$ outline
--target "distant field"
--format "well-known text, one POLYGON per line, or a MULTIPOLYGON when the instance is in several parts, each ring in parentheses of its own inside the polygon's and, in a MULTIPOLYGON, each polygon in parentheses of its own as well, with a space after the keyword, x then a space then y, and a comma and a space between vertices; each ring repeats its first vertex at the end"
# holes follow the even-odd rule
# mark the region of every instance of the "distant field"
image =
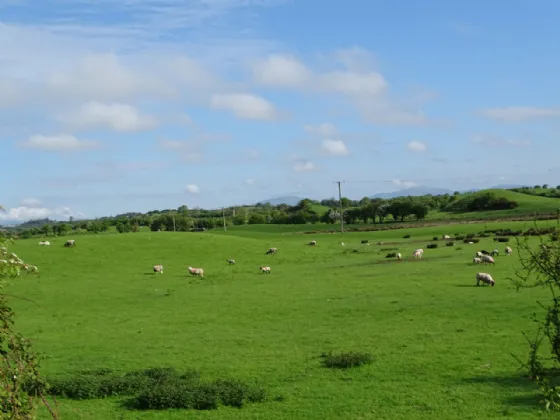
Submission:
POLYGON ((460 244, 431 250, 425 248, 434 236, 461 234, 496 228, 524 229, 533 225, 527 222, 461 224, 392 231, 303 235, 290 234, 311 226, 254 225, 200 233, 151 232, 78 236, 76 249, 63 248, 64 238, 52 238, 52 247, 39 247, 36 240, 19 240, 12 250, 26 260, 41 267, 41 279, 21 279, 8 291, 39 303, 12 298, 20 332, 33 339, 34 347, 44 355, 43 373, 49 376, 71 374, 81 369, 109 368, 122 372, 157 366, 200 369, 206 378, 232 377, 263 384, 271 400, 237 409, 223 408, 212 411, 132 411, 119 407, 119 399, 79 401, 60 400, 62 419, 329 419, 478 419, 501 418, 522 419, 557 418, 538 411, 536 390, 518 371, 510 351, 525 357, 528 349, 521 331, 535 331, 530 315, 540 309, 535 301, 548 295, 540 289, 516 293, 506 279, 518 265, 518 256, 498 256, 495 268, 470 265, 475 249, 504 249, 487 237, 477 245, 460 244), (320 365, 319 354, 330 350, 370 352, 374 357, 373 364, 345 371, 329 370, 320 365), (475 272, 487 270, 496 278, 496 287, 473 287, 475 272), (185 276, 187 264, 205 268, 205 281, 185 276), (418 246, 425 249, 424 259, 416 262, 409 257, 418 246), (390 250, 403 253, 405 262, 384 258, 390 250), (153 275, 151 266, 164 263, 165 275, 153 275), (271 275, 260 274, 258 266, 267 264, 273 269, 271 275), (269 257, 264 253, 271 245, 279 248, 278 254, 269 257), (315 249, 305 245, 312 238, 319 242, 315 249), (227 266, 227 258, 236 258, 236 266, 227 266), (371 241, 369 246, 359 243, 364 239, 371 241))

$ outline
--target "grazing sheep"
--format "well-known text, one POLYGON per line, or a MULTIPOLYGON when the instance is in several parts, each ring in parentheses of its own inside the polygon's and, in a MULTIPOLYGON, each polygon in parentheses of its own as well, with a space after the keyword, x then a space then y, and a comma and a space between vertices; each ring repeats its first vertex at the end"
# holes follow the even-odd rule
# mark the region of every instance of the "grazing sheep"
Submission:
POLYGON ((345 246, 345 243, 343 242, 341 242, 341 246, 345 246))
POLYGON ((273 247, 269 249, 266 253, 266 255, 271 254, 275 254, 277 252, 277 248, 273 247))
POLYGON ((401 260, 402 258, 402 257, 401 253, 397 253, 396 255, 397 259, 401 260))
POLYGON ((491 285, 493 288, 495 284, 495 282, 491 275, 487 273, 478 273, 476 274, 477 286, 481 285, 480 284, 480 282, 491 285))
POLYGON ((153 268, 154 273, 158 273, 158 272, 162 274, 163 274, 163 265, 154 265, 153 268))
POLYGON ((484 255, 489 255, 490 253, 489 252, 485 250, 481 250, 480 252, 484 255))
POLYGON ((450 239, 450 236, 448 235, 442 235, 442 238, 445 239, 450 239))
POLYGON ((487 255, 483 255, 482 258, 481 257, 483 263, 494 264, 495 264, 495 262, 493 258, 491 256, 487 255))
POLYGON ((39 245, 50 246, 50 242, 48 241, 43 241, 39 242, 39 245))
POLYGON ((483 254, 479 251, 476 252, 476 257, 480 257, 478 258, 482 257, 483 254))
POLYGON ((413 254, 413 258, 417 259, 422 258, 423 254, 423 253, 418 250, 415 250, 413 254))
POLYGON ((233 265, 235 264, 235 260, 233 259, 229 259, 227 260, 228 264, 233 265))
POLYGON ((499 251, 496 249, 495 249, 489 254, 492 256, 497 256, 499 255, 499 251))
POLYGON ((201 268, 194 268, 189 266, 188 269, 191 275, 199 275, 202 279, 204 276, 204 270, 201 268))
POLYGON ((508 246, 507 247, 506 245, 505 250, 506 255, 512 255, 512 248, 508 246))
POLYGON ((482 263, 482 259, 479 257, 474 257, 473 259, 473 263, 475 264, 479 264, 482 263))
POLYGON ((314 240, 312 241, 310 241, 308 245, 311 246, 316 246, 316 241, 314 240))
POLYGON ((263 273, 270 274, 271 270, 272 269, 268 266, 261 266, 260 269, 263 273))
POLYGON ((75 247, 76 245, 75 240, 68 240, 64 245, 64 247, 75 247))

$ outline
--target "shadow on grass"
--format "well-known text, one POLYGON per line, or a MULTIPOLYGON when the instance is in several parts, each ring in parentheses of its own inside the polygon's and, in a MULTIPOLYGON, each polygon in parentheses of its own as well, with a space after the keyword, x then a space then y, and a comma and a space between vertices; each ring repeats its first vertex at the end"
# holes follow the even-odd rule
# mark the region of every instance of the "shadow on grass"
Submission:
POLYGON ((462 379, 464 383, 478 385, 489 385, 502 388, 505 392, 518 393, 514 395, 505 396, 502 400, 503 403, 509 406, 526 409, 530 411, 534 411, 544 408, 539 402, 541 397, 537 388, 533 381, 527 377, 521 375, 501 376, 480 375, 475 377, 462 379))
POLYGON ((459 285, 454 285, 457 287, 480 287, 482 286, 478 286, 475 284, 461 284, 459 285))
POLYGON ((146 272, 148 273, 144 273, 144 275, 148 275, 152 276, 156 274, 153 272, 146 272))

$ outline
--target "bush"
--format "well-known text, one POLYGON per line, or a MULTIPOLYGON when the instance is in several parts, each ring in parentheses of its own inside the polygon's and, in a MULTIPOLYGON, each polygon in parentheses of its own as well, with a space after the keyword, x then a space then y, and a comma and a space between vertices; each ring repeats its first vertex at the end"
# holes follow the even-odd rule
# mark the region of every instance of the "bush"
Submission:
POLYGON ((501 237, 497 239, 497 242, 504 243, 505 243, 509 242, 509 238, 507 237, 501 237))
POLYGON ((49 393, 56 396, 61 396, 72 399, 94 399, 121 396, 133 397, 124 403, 127 408, 143 410, 184 409, 209 410, 218 408, 219 404, 237 407, 242 407, 245 401, 256 402, 264 401, 266 397, 264 389, 257 387, 252 387, 237 380, 229 379, 220 379, 210 383, 202 382, 198 371, 189 371, 182 374, 171 368, 154 368, 141 371, 130 372, 121 377, 107 370, 84 372, 66 378, 50 380, 51 386, 49 393))
POLYGON ((367 240, 361 240, 361 243, 364 244, 369 243, 369 240, 365 239, 367 240))
POLYGON ((476 238, 465 238, 463 241, 463 243, 468 243, 470 242, 475 243, 479 243, 480 239, 476 238))
POLYGON ((450 247, 455 246, 455 243, 453 242, 448 242, 447 241, 446 246, 450 247))
POLYGON ((459 240, 463 240, 466 238, 462 235, 457 235, 455 236, 455 240, 461 241, 459 240))
POLYGON ((433 239, 433 241, 437 241, 439 238, 436 236, 434 236, 433 239))
POLYGON ((467 240, 468 239, 471 239, 475 237, 476 236, 472 233, 470 233, 466 235, 467 240))
POLYGON ((551 241, 555 242, 559 240, 560 236, 560 232, 556 231, 557 232, 553 232, 550 236, 551 241))
POLYGON ((345 369, 360 366, 371 363, 373 359, 372 355, 368 353, 349 352, 345 352, 337 354, 331 352, 327 353, 323 353, 321 356, 323 359, 322 363, 324 367, 331 368, 345 369))
POLYGON ((395 258, 396 256, 396 252, 390 252, 392 253, 388 253, 385 258, 395 258))
POLYGON ((411 238, 411 235, 409 234, 407 234, 403 236, 403 239, 407 239, 411 238))
POLYGON ((427 247, 427 249, 434 249, 438 247, 438 244, 429 244, 425 247, 427 247))

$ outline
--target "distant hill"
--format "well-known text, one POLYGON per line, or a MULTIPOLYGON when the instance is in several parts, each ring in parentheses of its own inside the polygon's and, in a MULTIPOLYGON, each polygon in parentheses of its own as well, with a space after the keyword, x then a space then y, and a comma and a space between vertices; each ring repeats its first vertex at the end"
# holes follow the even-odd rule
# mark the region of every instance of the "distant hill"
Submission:
POLYGON ((278 197, 260 201, 258 204, 264 204, 269 203, 274 206, 285 204, 292 206, 293 206, 297 205, 300 201, 304 199, 305 198, 294 196, 285 196, 283 197, 278 197))
POLYGON ((384 193, 379 193, 369 197, 373 199, 376 198, 386 199, 390 199, 403 196, 421 196, 429 194, 434 195, 453 194, 454 191, 448 189, 440 188, 425 186, 418 186, 404 189, 392 192, 384 193))
POLYGON ((500 185, 496 185, 489 188, 492 189, 508 189, 517 188, 521 188, 524 186, 520 184, 498 184, 500 185))

